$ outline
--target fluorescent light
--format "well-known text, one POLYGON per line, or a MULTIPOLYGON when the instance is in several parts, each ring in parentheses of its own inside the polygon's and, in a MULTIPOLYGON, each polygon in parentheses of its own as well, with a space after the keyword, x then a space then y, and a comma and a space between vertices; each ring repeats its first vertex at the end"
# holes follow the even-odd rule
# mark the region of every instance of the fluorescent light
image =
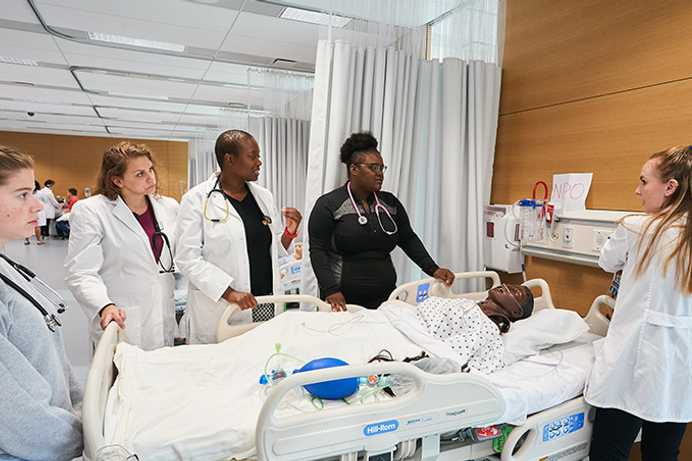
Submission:
POLYGON ((126 93, 109 91, 106 93, 110 96, 122 97, 131 98, 143 98, 150 99, 165 100, 169 100, 169 96, 160 96, 148 94, 126 93))
POLYGON ((335 27, 344 27, 350 20, 350 18, 305 10, 296 8, 287 7, 280 15, 281 18, 321 25, 329 25, 330 23, 335 27))
POLYGON ((38 64, 35 60, 22 58, 18 58, 6 56, 0 56, 0 62, 11 64, 23 65, 30 66, 38 66, 38 64))
POLYGON ((121 44, 126 45, 145 48, 149 48, 165 50, 169 51, 182 52, 185 50, 185 46, 180 44, 148 40, 110 34, 90 32, 88 34, 90 40, 121 44))

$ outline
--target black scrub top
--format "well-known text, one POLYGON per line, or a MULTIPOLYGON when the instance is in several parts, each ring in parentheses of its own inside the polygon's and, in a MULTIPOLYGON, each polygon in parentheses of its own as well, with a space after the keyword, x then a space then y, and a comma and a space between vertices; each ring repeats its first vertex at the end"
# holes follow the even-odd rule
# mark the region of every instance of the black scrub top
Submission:
POLYGON ((263 223, 264 215, 246 184, 247 194, 242 201, 237 200, 227 194, 224 195, 241 217, 244 226, 250 271, 251 293, 255 296, 271 295, 273 291, 273 279, 271 255, 271 249, 272 237, 269 225, 263 223))
MULTIPOLYGON (((379 192, 378 196, 381 204, 386 207, 399 230, 390 236, 381 229, 375 210, 375 198, 373 194, 368 198, 369 212, 358 205, 361 215, 366 216, 368 221, 364 226, 358 222, 358 215, 350 199, 346 185, 319 197, 310 216, 308 225, 310 257, 319 285, 322 298, 341 291, 347 303, 356 304, 369 308, 376 308, 387 299, 396 286, 396 273, 389 253, 398 245, 430 277, 438 268, 411 226, 405 208, 394 195, 388 192, 379 192)), ((391 231, 396 228, 385 211, 380 209, 379 217, 385 230, 391 231)))

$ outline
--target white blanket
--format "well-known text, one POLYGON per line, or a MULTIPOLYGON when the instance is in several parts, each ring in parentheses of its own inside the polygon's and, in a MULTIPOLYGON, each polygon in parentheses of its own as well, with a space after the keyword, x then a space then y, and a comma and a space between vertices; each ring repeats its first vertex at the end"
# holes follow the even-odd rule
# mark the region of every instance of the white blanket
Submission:
MULTIPOLYGON (((454 359, 456 353, 443 342, 432 337, 400 310, 385 310, 350 313, 322 313, 288 312, 241 336, 216 345, 188 346, 146 352, 126 344, 119 344, 115 359, 120 374, 109 396, 105 433, 106 442, 120 444, 146 461, 192 459, 201 461, 251 457, 255 452, 255 427, 260 410, 270 389, 258 383, 267 360, 273 354, 278 342, 282 352, 295 356, 298 360, 280 358, 271 365, 291 370, 312 359, 327 356, 340 358, 351 364, 363 364, 382 349, 387 349, 398 359, 419 354, 423 350, 433 355, 454 359)), ((530 363, 522 368, 524 360, 488 377, 498 386, 507 403, 507 411, 501 422, 520 422, 530 413, 544 409, 580 394, 591 359, 587 358, 578 364, 561 351, 556 357, 541 356, 542 363, 530 363), (539 381, 548 387, 538 386, 539 381)), ((284 415, 317 410, 299 389, 284 399, 279 414, 284 415)))

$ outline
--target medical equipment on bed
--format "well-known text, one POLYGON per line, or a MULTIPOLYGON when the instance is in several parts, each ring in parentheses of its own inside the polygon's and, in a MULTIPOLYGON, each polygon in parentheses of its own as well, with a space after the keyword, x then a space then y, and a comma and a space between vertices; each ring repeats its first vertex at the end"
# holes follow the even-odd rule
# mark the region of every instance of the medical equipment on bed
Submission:
POLYGON ((4 260, 28 282, 47 300, 55 307, 56 313, 49 313, 34 297, 4 274, 0 274, 0 279, 7 285, 14 290, 28 301, 40 312, 44 319, 47 327, 51 332, 55 332, 62 325, 55 314, 63 314, 67 308, 64 300, 58 293, 36 276, 36 274, 24 266, 12 260, 4 254, 0 254, 0 258, 4 260))
MULTIPOLYGON (((351 377, 338 380, 321 382, 305 385, 304 388, 314 397, 326 400, 340 400, 348 398, 358 390, 359 386, 359 377, 351 377)), ((294 373, 300 373, 317 370, 343 366, 348 366, 348 363, 340 359, 329 357, 325 357, 312 360, 299 369, 294 371, 294 373)))
MULTIPOLYGON (((379 200, 377 193, 373 192, 375 200, 375 205, 374 210, 380 227, 385 234, 392 235, 398 232, 398 227, 396 222, 393 218, 388 210, 379 200), (393 227, 389 230, 384 228, 380 214, 380 209, 383 209, 393 227)), ((360 210, 355 201, 351 190, 350 181, 347 184, 347 189, 351 203, 358 216, 358 223, 365 226, 368 222, 368 218, 361 214, 360 210)))

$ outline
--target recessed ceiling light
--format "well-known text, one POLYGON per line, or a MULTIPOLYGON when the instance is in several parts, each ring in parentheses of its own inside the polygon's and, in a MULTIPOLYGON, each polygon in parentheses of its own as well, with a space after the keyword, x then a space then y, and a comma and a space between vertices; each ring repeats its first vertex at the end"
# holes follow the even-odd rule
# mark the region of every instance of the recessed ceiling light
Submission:
POLYGON ((88 34, 90 40, 110 43, 114 43, 138 47, 147 48, 158 49, 170 51, 182 52, 186 49, 184 45, 173 43, 148 40, 110 34, 90 32, 88 34))
POLYGON ((22 58, 18 58, 6 56, 0 56, 0 62, 11 64, 23 65, 30 66, 38 66, 38 64, 35 60, 22 58))
POLYGON ((350 18, 311 11, 295 8, 287 7, 280 15, 281 18, 321 25, 332 25, 339 28, 343 27, 350 22, 350 18))

